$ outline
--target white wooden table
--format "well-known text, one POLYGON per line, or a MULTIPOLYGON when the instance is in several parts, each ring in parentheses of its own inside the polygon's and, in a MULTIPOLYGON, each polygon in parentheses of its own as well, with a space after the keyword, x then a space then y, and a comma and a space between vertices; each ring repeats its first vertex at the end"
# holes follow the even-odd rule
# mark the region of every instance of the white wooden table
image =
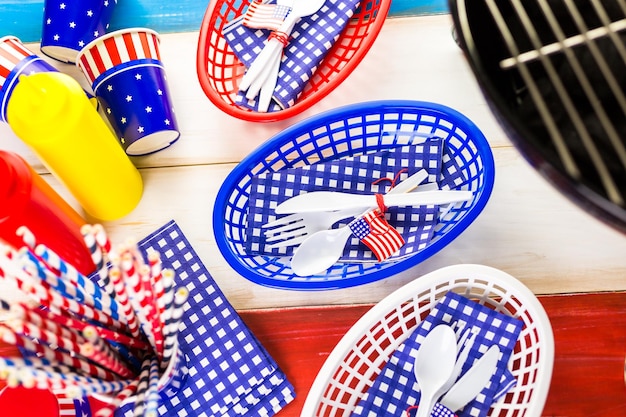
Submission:
MULTIPOLYGON (((567 293, 626 290, 626 236, 591 217, 558 193, 531 168, 512 145, 490 111, 462 53, 452 39, 450 15, 436 16, 389 18, 366 58, 340 87, 306 112, 290 120, 268 124, 256 124, 235 119, 214 107, 201 90, 195 70, 198 32, 162 35, 161 50, 182 134, 176 145, 153 155, 133 159, 144 179, 145 191, 139 206, 124 219, 103 224, 114 243, 129 237, 141 239, 171 219, 176 220, 236 310, 296 306, 373 303, 409 281, 431 270, 457 263, 481 263, 501 269, 519 278, 536 294, 567 293), (409 99, 436 102, 456 109, 474 121, 484 133, 492 147, 496 163, 496 182, 490 202, 474 224, 450 245, 428 260, 406 272, 371 284, 342 290, 303 292, 265 288, 240 277, 223 259, 215 243, 211 221, 214 200, 223 180, 240 160, 269 138, 286 127, 320 112, 353 103, 381 99, 409 99)), ((84 213, 69 192, 47 173, 35 155, 3 123, 0 127, 0 148, 14 151, 24 156, 73 207, 84 213)), ((49 61, 55 66, 85 84, 83 76, 76 67, 49 61)), ((27 44, 33 51, 38 52, 37 44, 27 44)))

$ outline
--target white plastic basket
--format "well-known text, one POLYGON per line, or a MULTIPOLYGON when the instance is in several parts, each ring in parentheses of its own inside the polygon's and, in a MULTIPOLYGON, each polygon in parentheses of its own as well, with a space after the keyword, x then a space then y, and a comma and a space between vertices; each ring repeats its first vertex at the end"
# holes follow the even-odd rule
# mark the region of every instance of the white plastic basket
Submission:
POLYGON ((418 278, 389 295, 367 312, 343 337, 328 357, 317 376, 306 399, 301 416, 322 416, 326 417, 349 416, 394 352, 429 313, 435 304, 449 291, 454 291, 502 313, 519 318, 525 323, 509 363, 509 367, 518 383, 502 398, 491 407, 490 417, 541 417, 550 384, 554 359, 554 340, 551 326, 545 310, 533 293, 517 279, 502 271, 482 265, 462 264, 442 268, 418 278))

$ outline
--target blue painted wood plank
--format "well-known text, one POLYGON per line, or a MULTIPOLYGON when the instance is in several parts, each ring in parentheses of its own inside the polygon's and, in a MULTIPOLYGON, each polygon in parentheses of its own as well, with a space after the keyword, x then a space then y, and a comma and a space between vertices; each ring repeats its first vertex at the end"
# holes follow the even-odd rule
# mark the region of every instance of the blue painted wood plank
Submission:
MULTIPOLYGON (((160 33, 198 31, 208 4, 207 0, 178 0, 165 2, 161 0, 119 0, 111 26, 110 30, 132 27, 147 27, 155 30, 160 33)), ((24 42, 39 42, 41 38, 44 0, 0 0, 0 36, 11 35, 16 36, 24 42)), ((391 5, 389 16, 403 16, 429 14, 439 14, 448 12, 447 0, 394 0, 391 5)))

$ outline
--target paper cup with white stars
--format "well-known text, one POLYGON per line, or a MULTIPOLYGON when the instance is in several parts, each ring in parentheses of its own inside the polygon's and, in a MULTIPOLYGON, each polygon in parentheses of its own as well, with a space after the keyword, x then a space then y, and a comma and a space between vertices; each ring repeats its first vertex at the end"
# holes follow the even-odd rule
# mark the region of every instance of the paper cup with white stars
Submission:
POLYGON ((146 155, 166 148, 176 141, 180 136, 173 106, 167 83, 166 73, 159 52, 159 36, 154 30, 141 28, 131 28, 112 32, 93 41, 80 51, 77 64, 89 81, 104 113, 115 132, 123 149, 130 156, 146 155))
POLYGON ((106 34, 118 0, 44 0, 44 16, 42 30, 41 49, 42 53, 56 60, 67 63, 75 63, 77 55, 82 48, 95 39, 106 34))

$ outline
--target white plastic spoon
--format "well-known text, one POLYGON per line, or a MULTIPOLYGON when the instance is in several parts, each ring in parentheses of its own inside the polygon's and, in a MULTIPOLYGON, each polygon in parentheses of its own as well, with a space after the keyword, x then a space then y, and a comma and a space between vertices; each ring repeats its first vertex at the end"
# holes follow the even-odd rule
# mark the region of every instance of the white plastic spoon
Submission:
POLYGON ((347 226, 335 229, 331 229, 319 231, 314 233, 301 243, 295 251, 291 261, 291 267, 294 273, 299 276, 310 276, 325 271, 337 262, 343 252, 347 240, 351 235, 351 229, 347 226))
POLYGON ((416 356, 414 364, 414 374, 416 378, 421 392, 418 410, 415 417, 426 417, 430 416, 434 401, 441 395, 441 389, 448 379, 454 368, 457 352, 457 348, 456 337, 452 328, 446 325, 438 325, 429 332, 421 344, 416 356))

